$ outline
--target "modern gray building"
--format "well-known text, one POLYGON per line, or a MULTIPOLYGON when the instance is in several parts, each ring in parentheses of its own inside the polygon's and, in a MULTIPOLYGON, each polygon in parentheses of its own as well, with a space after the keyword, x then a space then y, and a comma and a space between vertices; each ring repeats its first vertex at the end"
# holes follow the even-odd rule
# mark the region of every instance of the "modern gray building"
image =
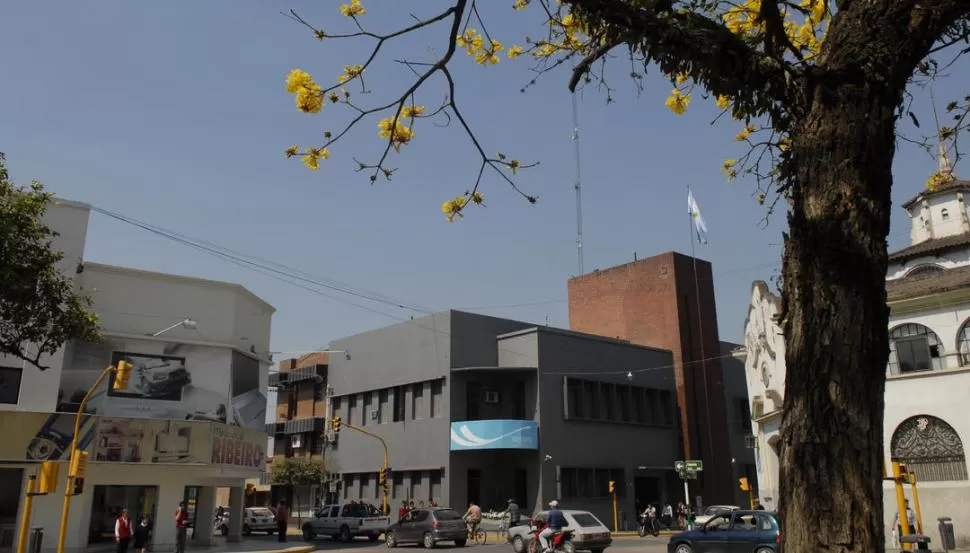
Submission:
MULTIPOLYGON (((608 481, 615 481, 624 525, 633 528, 636 510, 647 502, 678 501, 684 492, 671 467, 681 454, 672 355, 669 351, 634 345, 624 341, 459 311, 448 311, 334 341, 330 348, 347 354, 331 354, 328 379, 333 391, 333 413, 344 421, 382 437, 387 442, 391 471, 391 506, 394 513, 402 500, 452 506, 462 512, 470 500, 485 509, 503 510, 509 497, 529 511, 541 510, 553 498, 565 507, 591 510, 611 527, 613 516, 608 481)), ((337 493, 342 500, 357 499, 379 505, 382 494, 377 477, 385 455, 378 439, 344 426, 326 457, 328 465, 343 476, 337 493)))

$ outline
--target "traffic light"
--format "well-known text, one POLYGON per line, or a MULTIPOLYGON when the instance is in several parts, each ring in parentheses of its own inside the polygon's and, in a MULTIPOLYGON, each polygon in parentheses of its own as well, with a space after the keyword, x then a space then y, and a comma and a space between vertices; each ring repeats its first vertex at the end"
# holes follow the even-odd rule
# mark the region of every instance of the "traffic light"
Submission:
POLYGON ((615 481, 609 481, 609 494, 614 494, 615 492, 615 481))
POLYGON ((749 481, 747 477, 742 477, 738 479, 740 490, 746 492, 750 491, 750 486, 749 481))
POLYGON ((120 360, 116 365, 112 389, 117 390, 125 390, 127 389, 133 366, 132 364, 124 360, 120 360))
POLYGON ((41 465, 40 469, 39 482, 37 494, 47 494, 54 493, 57 487, 59 468, 59 463, 54 461, 44 461, 41 465))
POLYGON ((898 463, 899 473, 900 478, 905 482, 908 482, 909 480, 908 472, 906 464, 902 463, 898 463))
POLYGON ((84 478, 76 478, 74 481, 74 486, 72 495, 80 495, 83 493, 84 483, 84 478))
POLYGON ((379 483, 384 487, 387 483, 387 469, 383 467, 380 469, 379 478, 379 483))
POLYGON ((340 432, 342 420, 340 416, 337 416, 332 419, 332 423, 333 431, 334 433, 338 433, 340 432))
POLYGON ((89 453, 87 451, 79 450, 74 450, 70 459, 69 476, 74 477, 76 479, 82 479, 85 477, 86 467, 87 466, 89 453))

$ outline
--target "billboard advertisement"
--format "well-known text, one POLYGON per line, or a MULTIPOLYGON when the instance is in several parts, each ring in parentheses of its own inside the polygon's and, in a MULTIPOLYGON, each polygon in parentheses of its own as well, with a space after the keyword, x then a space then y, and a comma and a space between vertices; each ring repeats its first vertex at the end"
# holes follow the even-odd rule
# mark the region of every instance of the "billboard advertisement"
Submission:
POLYGON ((123 360, 132 364, 133 369, 127 390, 113 390, 113 375, 94 392, 87 405, 87 413, 121 418, 126 417, 215 422, 262 430, 265 421, 266 397, 259 387, 260 365, 258 361, 227 348, 110 337, 104 343, 71 342, 66 353, 59 394, 59 411, 76 412, 84 395, 105 368, 123 360))
POLYGON ((451 443, 450 450, 454 451, 469 450, 499 449, 538 449, 538 426, 535 421, 527 420, 478 420, 453 422, 451 426, 451 443))
POLYGON ((96 437, 92 461, 105 462, 146 463, 207 463, 211 431, 211 425, 182 421, 164 421, 148 419, 126 419, 100 418, 96 437))

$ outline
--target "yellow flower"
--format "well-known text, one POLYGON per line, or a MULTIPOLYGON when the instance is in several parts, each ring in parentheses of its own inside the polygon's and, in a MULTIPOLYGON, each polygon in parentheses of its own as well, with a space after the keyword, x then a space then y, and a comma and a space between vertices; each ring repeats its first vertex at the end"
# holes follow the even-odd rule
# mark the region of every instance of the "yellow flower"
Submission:
POLYGON ((310 169, 315 171, 319 169, 318 159, 328 159, 330 155, 329 151, 326 149, 311 148, 307 150, 302 159, 304 165, 310 169))
POLYGON ((951 171, 943 172, 938 171, 930 176, 926 183, 927 187, 930 191, 936 191, 941 186, 947 185, 955 179, 951 171))
POLYGON ((340 97, 338 96, 336 92, 331 91, 328 96, 328 98, 331 102, 332 103, 336 103, 340 101, 340 97))
POLYGON ((731 104, 731 100, 728 96, 720 95, 715 98, 716 106, 720 109, 727 109, 731 104))
POLYGON ((539 44, 537 49, 533 51, 533 56, 537 58, 545 58, 549 57, 553 55, 558 51, 558 47, 554 44, 549 42, 544 41, 539 44))
POLYGON ((508 162, 508 166, 513 174, 513 175, 516 173, 517 169, 521 167, 521 163, 517 160, 513 159, 508 162))
POLYGON ((304 87, 296 94, 296 104, 299 110, 306 113, 317 113, 323 108, 323 100, 322 91, 314 83, 314 88, 304 87))
POLYGON ((482 193, 478 192, 473 192, 471 195, 471 201, 476 204, 482 204, 484 200, 484 196, 482 193))
POLYGON ((688 79, 689 78, 687 74, 682 73, 678 73, 675 78, 677 86, 684 84, 688 79))
POLYGON ((453 222, 456 215, 463 218, 461 211, 467 203, 467 200, 465 196, 459 196, 454 199, 444 202, 441 208, 443 213, 445 213, 448 223, 453 222))
POLYGON ((516 45, 511 47, 507 52, 507 56, 511 59, 515 59, 524 52, 522 47, 516 45))
POLYGON ((685 113, 691 100, 691 94, 682 94, 680 90, 676 89, 673 89, 670 96, 666 99, 665 104, 671 111, 678 115, 681 115, 685 113))
POLYGON ((400 117, 394 125, 394 120, 390 118, 386 118, 379 121, 378 125, 379 129, 378 135, 382 138, 390 138, 395 149, 399 151, 401 145, 409 142, 413 138, 414 134, 411 128, 407 127, 401 122, 400 117))
POLYGON ((340 10, 343 15, 349 17, 366 14, 367 10, 362 6, 360 0, 351 0, 351 4, 345 4, 340 6, 340 10))
POLYGON ((727 159, 729 160, 725 160, 720 171, 726 174, 729 182, 733 180, 737 176, 737 172, 735 168, 737 161, 732 159, 727 159))
POLYGON ((404 106, 401 111, 401 117, 406 118, 414 118, 423 114, 425 110, 425 106, 421 105, 413 105, 409 106, 404 106))
POLYGON ((753 125, 748 124, 736 135, 735 140, 738 141, 746 141, 750 136, 756 129, 753 125))
POLYGON ((490 49, 491 52, 496 53, 500 52, 504 50, 504 45, 500 42, 495 40, 491 40, 491 44, 490 49))
POLYGON ((298 145, 293 145, 291 146, 285 150, 285 154, 287 158, 293 157, 297 154, 299 149, 298 145))
POLYGON ((364 69, 361 65, 357 64, 344 66, 344 73, 338 77, 338 82, 344 83, 350 80, 359 76, 363 73, 364 69))
POLYGON ((484 65, 489 64, 493 65, 499 63, 500 58, 496 55, 487 51, 482 51, 477 53, 475 59, 477 64, 484 65))
POLYGON ((513 7, 516 10, 523 10, 529 6, 530 0, 515 0, 513 7))
POLYGON ((722 170, 728 170, 732 168, 736 165, 737 161, 733 159, 727 159, 729 160, 725 160, 722 166, 722 170))
POLYGON ((288 93, 295 94, 302 88, 306 86, 315 84, 311 76, 305 71, 298 69, 293 69, 287 77, 286 84, 286 89, 288 93))
POLYGON ((790 141, 789 137, 785 136, 784 136, 779 140, 778 147, 781 151, 787 151, 790 147, 790 141))

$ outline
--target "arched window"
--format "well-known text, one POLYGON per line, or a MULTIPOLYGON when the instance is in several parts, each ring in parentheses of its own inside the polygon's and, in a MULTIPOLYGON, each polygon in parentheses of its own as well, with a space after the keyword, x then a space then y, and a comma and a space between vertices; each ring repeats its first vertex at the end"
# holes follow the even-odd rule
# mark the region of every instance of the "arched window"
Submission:
POLYGON ((928 415, 918 415, 904 420, 895 430, 891 439, 891 459, 906 464, 908 470, 915 473, 918 482, 968 480, 966 460, 962 441, 956 431, 947 423, 941 419, 928 415))
POLYGON ((945 270, 941 266, 934 264, 923 264, 915 267, 905 274, 906 277, 923 276, 933 275, 942 273, 945 270))
POLYGON ((890 333, 890 353, 888 367, 890 375, 894 375, 942 369, 944 349, 938 336, 926 326, 915 323, 905 323, 894 328, 890 333))
POLYGON ((960 356, 959 354, 960 365, 965 366, 970 365, 970 319, 966 319, 960 329, 957 336, 957 346, 960 356))

